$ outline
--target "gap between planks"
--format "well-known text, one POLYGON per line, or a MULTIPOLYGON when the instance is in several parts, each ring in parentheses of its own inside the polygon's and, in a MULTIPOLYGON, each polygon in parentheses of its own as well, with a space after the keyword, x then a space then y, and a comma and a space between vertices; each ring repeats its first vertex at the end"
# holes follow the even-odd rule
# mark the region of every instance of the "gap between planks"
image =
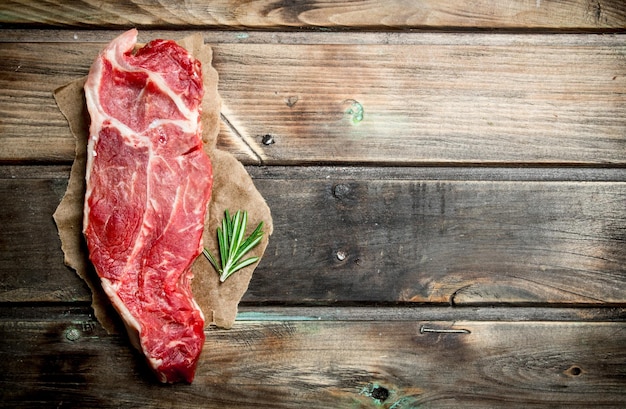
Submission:
MULTIPOLYGON (((366 32, 290 31, 219 30, 139 30, 138 42, 146 42, 156 38, 166 38, 178 40, 197 33, 202 33, 206 44, 238 44, 323 45, 366 45, 370 44, 391 45, 404 45, 507 46, 532 44, 536 46, 559 44, 572 46, 581 45, 593 46, 604 45, 607 41, 623 38, 626 34, 626 28, 621 31, 608 32, 601 35, 586 33, 536 33, 486 32, 457 32, 391 31, 366 32)), ((23 29, 0 30, 0 42, 13 43, 98 43, 107 44, 126 30, 119 30, 43 29, 23 29)))
MULTIPOLYGON (((329 179, 336 180, 394 180, 481 181, 508 182, 512 181, 579 182, 626 182, 626 167, 558 166, 554 165, 536 166, 422 166, 377 166, 370 164, 366 166, 358 164, 347 166, 324 166, 310 165, 306 166, 254 165, 244 165, 247 171, 253 179, 278 179, 311 180, 329 179)), ((33 164, 29 163, 19 164, 3 164, 0 160, 0 179, 68 179, 71 166, 60 164, 33 164)))
MULTIPOLYGON (((438 306, 426 305, 347 305, 339 303, 333 305, 317 306, 256 305, 248 303, 241 303, 236 321, 241 323, 252 322, 285 322, 308 321, 322 322, 331 321, 363 321, 452 322, 456 321, 537 322, 626 322, 626 305, 597 307, 533 306, 504 307, 500 306, 474 307, 456 307, 445 305, 438 306)), ((0 321, 64 321, 69 319, 73 322, 84 322, 95 321, 92 310, 88 302, 77 302, 58 303, 4 302, 0 303, 0 321)))

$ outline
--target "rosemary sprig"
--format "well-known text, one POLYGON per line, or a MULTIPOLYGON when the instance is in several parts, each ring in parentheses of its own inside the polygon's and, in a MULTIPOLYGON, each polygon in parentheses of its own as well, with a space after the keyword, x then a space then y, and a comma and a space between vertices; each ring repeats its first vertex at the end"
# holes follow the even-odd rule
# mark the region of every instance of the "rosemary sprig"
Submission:
POLYGON ((225 210, 225 217, 222 221, 222 226, 217 228, 217 233, 219 250, 220 262, 204 247, 203 253, 216 270, 220 276, 220 282, 223 282, 232 274, 241 269, 258 261, 259 257, 254 256, 241 261, 243 256, 260 243, 263 235, 263 222, 261 221, 253 232, 245 240, 244 237, 246 230, 248 216, 246 211, 238 210, 232 218, 227 210, 225 210))

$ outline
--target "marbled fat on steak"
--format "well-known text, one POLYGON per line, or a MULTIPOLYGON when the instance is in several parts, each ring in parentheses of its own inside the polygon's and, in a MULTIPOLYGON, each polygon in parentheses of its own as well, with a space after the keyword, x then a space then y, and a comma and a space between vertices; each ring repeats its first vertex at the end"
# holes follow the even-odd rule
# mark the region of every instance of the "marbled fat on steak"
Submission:
POLYGON ((173 41, 154 40, 135 52, 137 30, 130 30, 114 40, 100 53, 91 68, 85 87, 87 105, 91 120, 88 149, 83 230, 88 244, 89 256, 101 280, 102 286, 126 325, 133 343, 144 355, 162 382, 192 381, 204 340, 204 317, 191 292, 191 264, 201 251, 203 227, 212 185, 212 171, 209 158, 202 149, 200 115, 200 106, 203 95, 201 64, 173 41))

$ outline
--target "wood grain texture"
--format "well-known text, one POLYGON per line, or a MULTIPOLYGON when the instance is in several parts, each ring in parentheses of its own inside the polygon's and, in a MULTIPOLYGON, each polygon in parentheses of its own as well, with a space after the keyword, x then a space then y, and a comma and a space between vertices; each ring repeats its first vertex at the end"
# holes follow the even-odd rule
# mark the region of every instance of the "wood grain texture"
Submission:
POLYGON ((81 279, 63 264, 63 254, 60 250, 60 242, 52 216, 66 188, 68 173, 63 177, 44 179, 0 180, 1 190, 2 233, 0 237, 0 302, 21 300, 25 302, 90 300, 89 290, 81 279), (54 251, 51 246, 59 249, 54 251))
POLYGON ((62 407, 145 408, 461 408, 626 407, 626 8, 622 0, 447 0, 333 1, 231 0, 168 2, 162 1, 0 0, 0 219, 0 408, 62 407), (65 189, 75 144, 51 94, 55 88, 85 75, 99 49, 129 27, 140 27, 140 43, 156 38, 180 39, 199 31, 213 48, 224 104, 218 146, 237 155, 272 208, 275 233, 244 297, 233 330, 207 329, 205 350, 194 385, 160 386, 124 335, 108 335, 92 316, 89 289, 64 263, 52 215, 65 189))
MULTIPOLYGON (((423 171, 408 169, 369 169, 311 168, 298 170, 250 168, 255 184, 272 209, 275 230, 264 258, 256 271, 244 300, 250 303, 320 304, 375 302, 445 303, 457 305, 513 304, 600 305, 626 302, 626 208, 626 174, 609 172, 607 177, 618 181, 583 182, 574 180, 526 181, 522 172, 515 181, 510 174, 497 180, 472 180, 470 175, 463 176, 466 180, 434 180, 423 171)), ((50 169, 38 179, 35 168, 13 167, 0 182, 0 196, 13 198, 0 202, 0 225, 4 226, 0 262, 1 302, 89 300, 89 293, 63 264, 58 238, 51 216, 64 191, 67 174, 61 167, 56 173, 50 169)), ((550 169, 536 171, 536 177, 550 169)))
POLYGON ((215 65, 221 76, 221 94, 224 99, 224 114, 267 164, 336 162, 401 164, 446 163, 588 163, 624 164, 626 148, 626 92, 626 59, 620 56, 626 49, 616 43, 605 48, 565 44, 568 38, 562 37, 558 44, 535 46, 531 43, 484 46, 480 44, 462 46, 350 45, 261 45, 233 44, 215 47, 215 65), (355 123, 349 112, 356 101, 363 108, 362 120, 355 123), (276 143, 265 147, 259 142, 266 133, 273 135, 276 143))
MULTIPOLYGON (((138 42, 145 42, 155 38, 167 38, 177 40, 199 33, 203 35, 205 42, 212 45, 221 44, 232 44, 353 45, 381 44, 390 45, 477 45, 528 44, 529 37, 535 45, 553 44, 555 40, 566 38, 569 45, 591 45, 606 38, 620 38, 625 34, 621 32, 605 33, 601 36, 587 33, 548 33, 538 32, 522 33, 475 31, 470 30, 458 32, 412 30, 408 31, 310 31, 306 30, 288 31, 227 30, 182 29, 178 30, 164 29, 144 29, 139 31, 138 42)), ((114 30, 42 28, 17 28, 0 30, 0 43, 98 43, 103 46, 124 32, 123 28, 114 30)))
MULTIPOLYGON (((407 165, 440 164, 541 164, 624 165, 626 160, 626 52, 622 36, 593 37, 581 42, 577 36, 510 36, 476 35, 472 44, 463 40, 457 45, 451 34, 431 38, 432 43, 384 45, 280 44, 235 43, 214 45, 215 65, 220 75, 219 91, 224 101, 220 146, 233 151, 246 164, 357 163, 407 165), (355 123, 347 112, 356 100, 364 109, 363 121, 355 123), (276 143, 264 146, 261 139, 269 133, 276 143)), ((73 142, 66 123, 52 99, 53 89, 85 74, 102 44, 86 43, 0 43, 0 112, 4 116, 0 128, 0 160, 7 162, 69 162, 73 156, 73 142)))
POLYGON ((0 8, 0 23, 38 26, 119 28, 132 26, 146 28, 150 27, 247 28, 259 29, 310 28, 355 29, 474 29, 479 28, 577 30, 591 30, 624 29, 626 25, 626 11, 621 0, 607 0, 599 1, 577 0, 544 1, 540 0, 474 1, 470 6, 462 0, 422 0, 418 1, 392 0, 382 3, 354 0, 337 2, 315 1, 300 2, 268 0, 252 1, 232 0, 177 2, 114 1, 95 3, 88 1, 36 0, 11 0, 3 2, 0 8))
POLYGON ((0 405, 5 407, 66 406, 157 408, 165 406, 215 408, 219 407, 316 408, 385 408, 530 407, 560 406, 575 407, 620 407, 626 400, 624 389, 626 325, 622 323, 598 322, 547 322, 433 321, 427 317, 414 321, 241 321, 231 330, 209 330, 203 355, 194 384, 164 387, 155 383, 146 366, 124 338, 108 335, 87 315, 67 311, 64 315, 45 314, 45 319, 17 319, 5 313, 0 320, 0 331, 3 341, 0 345, 0 405))
POLYGON ((3 59, 0 75, 0 114, 2 118, 0 129, 0 150, 4 161, 52 161, 73 160, 75 145, 66 120, 59 110, 53 98, 53 90, 86 74, 97 50, 88 55, 83 52, 72 50, 62 46, 52 46, 49 50, 57 55, 58 64, 50 64, 50 59, 42 56, 42 49, 39 45, 17 44, 1 44, 3 59), (27 150, 31 150, 32 154, 26 154, 27 150))
POLYGON ((303 181, 254 179, 261 192, 281 192, 267 198, 274 215, 276 233, 255 278, 248 299, 262 301, 272 294, 282 294, 273 300, 297 302, 304 300, 397 301, 454 303, 519 303, 536 302, 569 303, 623 302, 626 295, 624 209, 626 184, 559 182, 469 182, 372 179, 334 180, 336 174, 330 173, 323 179, 303 181), (262 297, 255 299, 257 288, 264 290, 262 297))

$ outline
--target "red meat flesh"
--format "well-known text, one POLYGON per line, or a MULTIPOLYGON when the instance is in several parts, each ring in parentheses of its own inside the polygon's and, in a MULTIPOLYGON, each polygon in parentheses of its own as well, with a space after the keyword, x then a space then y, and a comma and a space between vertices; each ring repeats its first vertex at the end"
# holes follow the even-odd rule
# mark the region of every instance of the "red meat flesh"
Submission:
POLYGON ((142 352, 162 382, 192 381, 204 341, 204 317, 191 292, 191 264, 201 251, 203 227, 212 184, 211 162, 202 149, 200 118, 200 106, 203 95, 201 65, 187 51, 172 41, 154 40, 135 52, 137 30, 130 30, 114 40, 99 54, 90 71, 85 87, 86 100, 91 119, 88 151, 83 230, 87 241, 90 258, 101 280, 102 286, 125 323, 134 345, 142 352))

